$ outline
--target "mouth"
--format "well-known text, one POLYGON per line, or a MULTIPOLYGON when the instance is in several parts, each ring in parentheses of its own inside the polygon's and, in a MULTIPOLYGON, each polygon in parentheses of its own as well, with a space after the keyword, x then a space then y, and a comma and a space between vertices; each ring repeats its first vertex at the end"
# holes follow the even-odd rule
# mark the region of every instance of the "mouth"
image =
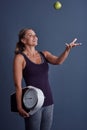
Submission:
POLYGON ((33 40, 33 42, 37 42, 37 40, 33 40))

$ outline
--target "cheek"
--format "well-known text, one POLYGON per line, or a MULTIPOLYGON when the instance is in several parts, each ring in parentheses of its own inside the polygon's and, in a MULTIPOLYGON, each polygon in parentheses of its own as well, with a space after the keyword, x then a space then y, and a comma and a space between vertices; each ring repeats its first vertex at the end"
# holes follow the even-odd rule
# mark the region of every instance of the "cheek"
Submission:
POLYGON ((26 44, 31 44, 31 43, 30 39, 27 39, 26 42, 26 44))
POLYGON ((26 40, 28 41, 26 42, 31 42, 32 40, 32 38, 30 38, 26 40))

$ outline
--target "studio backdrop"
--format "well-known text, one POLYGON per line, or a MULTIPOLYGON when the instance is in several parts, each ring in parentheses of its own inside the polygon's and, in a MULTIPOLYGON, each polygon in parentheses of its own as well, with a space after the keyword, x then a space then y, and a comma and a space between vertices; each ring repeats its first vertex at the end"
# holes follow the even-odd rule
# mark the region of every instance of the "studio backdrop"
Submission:
POLYGON ((72 49, 66 61, 61 65, 56 66, 50 65, 49 75, 49 79, 54 100, 54 114, 53 127, 52 125, 53 130, 87 130, 87 60, 86 56, 87 50, 87 0, 59 0, 62 4, 62 8, 56 11, 53 6, 55 0, 10 0, 4 1, 6 0, 1 0, 0 3, 0 123, 0 130, 24 130, 24 122, 23 118, 16 113, 12 113, 10 110, 10 95, 15 89, 13 81, 13 60, 15 47, 18 40, 18 32, 23 28, 31 28, 35 30, 38 36, 39 42, 37 49, 41 51, 46 50, 50 51, 53 54, 58 56, 64 51, 65 47, 65 43, 69 43, 75 38, 79 39, 76 41, 82 43, 82 46, 78 47, 72 49))

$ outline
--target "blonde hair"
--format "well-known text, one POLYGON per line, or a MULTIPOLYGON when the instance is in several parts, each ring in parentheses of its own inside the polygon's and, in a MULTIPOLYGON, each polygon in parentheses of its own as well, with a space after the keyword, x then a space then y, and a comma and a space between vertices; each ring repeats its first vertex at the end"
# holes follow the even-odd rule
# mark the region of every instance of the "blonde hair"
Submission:
POLYGON ((15 54, 17 54, 24 51, 25 49, 25 45, 22 41, 21 39, 25 36, 27 30, 28 32, 29 28, 23 28, 25 29, 21 29, 18 35, 19 40, 16 45, 15 52, 15 54))

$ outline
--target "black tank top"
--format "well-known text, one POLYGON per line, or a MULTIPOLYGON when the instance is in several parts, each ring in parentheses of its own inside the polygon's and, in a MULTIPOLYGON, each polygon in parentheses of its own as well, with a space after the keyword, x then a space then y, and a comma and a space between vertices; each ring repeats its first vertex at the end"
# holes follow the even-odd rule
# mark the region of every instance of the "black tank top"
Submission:
POLYGON ((42 106, 47 106, 53 104, 53 99, 50 86, 48 76, 49 66, 47 61, 43 53, 41 52, 39 52, 43 59, 43 62, 40 64, 36 64, 34 63, 30 60, 29 59, 24 53, 20 53, 24 56, 26 63, 26 65, 24 69, 23 70, 23 77, 25 81, 26 85, 27 86, 32 85, 30 86, 34 86, 42 90, 45 96, 45 98, 44 105, 42 106))

